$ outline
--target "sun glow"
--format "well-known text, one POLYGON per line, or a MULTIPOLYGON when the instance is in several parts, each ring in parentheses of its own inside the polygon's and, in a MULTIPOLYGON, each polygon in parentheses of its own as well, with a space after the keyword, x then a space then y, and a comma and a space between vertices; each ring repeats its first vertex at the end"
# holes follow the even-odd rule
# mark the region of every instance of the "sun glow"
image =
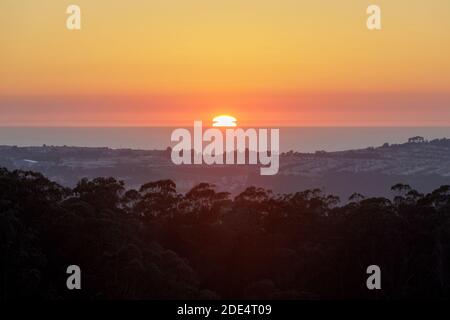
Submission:
POLYGON ((213 120, 213 127, 236 127, 237 125, 236 123, 237 119, 231 116, 227 115, 222 115, 215 117, 213 120))

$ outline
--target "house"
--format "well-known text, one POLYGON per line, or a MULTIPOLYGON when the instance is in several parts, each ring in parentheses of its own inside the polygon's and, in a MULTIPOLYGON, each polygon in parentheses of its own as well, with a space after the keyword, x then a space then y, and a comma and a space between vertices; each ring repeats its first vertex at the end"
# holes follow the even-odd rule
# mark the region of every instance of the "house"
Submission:
POLYGON ((424 143, 425 141, 426 140, 422 137, 420 136, 416 136, 408 139, 408 143, 424 143))

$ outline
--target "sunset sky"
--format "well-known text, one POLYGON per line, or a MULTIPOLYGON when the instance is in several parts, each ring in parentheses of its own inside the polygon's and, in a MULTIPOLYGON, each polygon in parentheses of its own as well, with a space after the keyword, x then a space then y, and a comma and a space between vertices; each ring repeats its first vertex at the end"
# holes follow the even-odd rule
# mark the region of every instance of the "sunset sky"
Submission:
POLYGON ((218 114, 230 114, 236 117, 239 125, 304 126, 450 126, 450 1, 446 0, 348 0, 344 1, 326 0, 303 1, 295 0, 87 0, 56 1, 51 0, 0 0, 0 126, 170 126, 190 124, 195 119, 209 121, 218 114), (371 4, 379 4, 382 10, 382 31, 369 31, 366 27, 366 7, 371 4), (82 31, 66 30, 66 9, 69 4, 80 5, 82 13, 82 31))

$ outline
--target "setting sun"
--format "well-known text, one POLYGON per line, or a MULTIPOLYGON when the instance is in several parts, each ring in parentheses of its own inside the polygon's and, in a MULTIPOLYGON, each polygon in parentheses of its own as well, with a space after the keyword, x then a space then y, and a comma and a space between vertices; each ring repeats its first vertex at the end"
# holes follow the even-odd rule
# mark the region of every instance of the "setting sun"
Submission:
POLYGON ((231 116, 227 115, 222 115, 215 117, 213 120, 213 127, 236 127, 237 125, 236 123, 237 119, 231 116))

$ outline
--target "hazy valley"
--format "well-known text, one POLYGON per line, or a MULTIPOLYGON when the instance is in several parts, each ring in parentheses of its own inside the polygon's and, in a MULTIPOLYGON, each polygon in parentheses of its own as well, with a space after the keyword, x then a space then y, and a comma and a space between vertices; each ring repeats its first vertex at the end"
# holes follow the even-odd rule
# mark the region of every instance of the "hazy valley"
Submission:
POLYGON ((186 191, 199 182, 208 182, 216 184, 218 190, 224 190, 236 193, 251 185, 261 186, 277 192, 292 192, 312 188, 321 188, 325 192, 335 194, 345 200, 355 191, 367 196, 391 196, 385 192, 391 186, 399 182, 409 184, 420 192, 426 192, 445 184, 450 184, 450 139, 438 139, 427 142, 419 139, 403 144, 385 145, 378 147, 337 152, 322 152, 308 153, 288 152, 280 155, 280 170, 277 176, 259 176, 259 166, 237 165, 208 166, 204 165, 177 166, 172 163, 169 150, 143 150, 54 146, 27 147, 7 146, 0 146, 0 165, 9 169, 26 169, 41 172, 50 179, 66 186, 73 186, 83 177, 111 176, 124 181, 129 188, 135 188, 146 182, 164 179, 173 179, 177 184, 178 190, 182 192, 186 191))

